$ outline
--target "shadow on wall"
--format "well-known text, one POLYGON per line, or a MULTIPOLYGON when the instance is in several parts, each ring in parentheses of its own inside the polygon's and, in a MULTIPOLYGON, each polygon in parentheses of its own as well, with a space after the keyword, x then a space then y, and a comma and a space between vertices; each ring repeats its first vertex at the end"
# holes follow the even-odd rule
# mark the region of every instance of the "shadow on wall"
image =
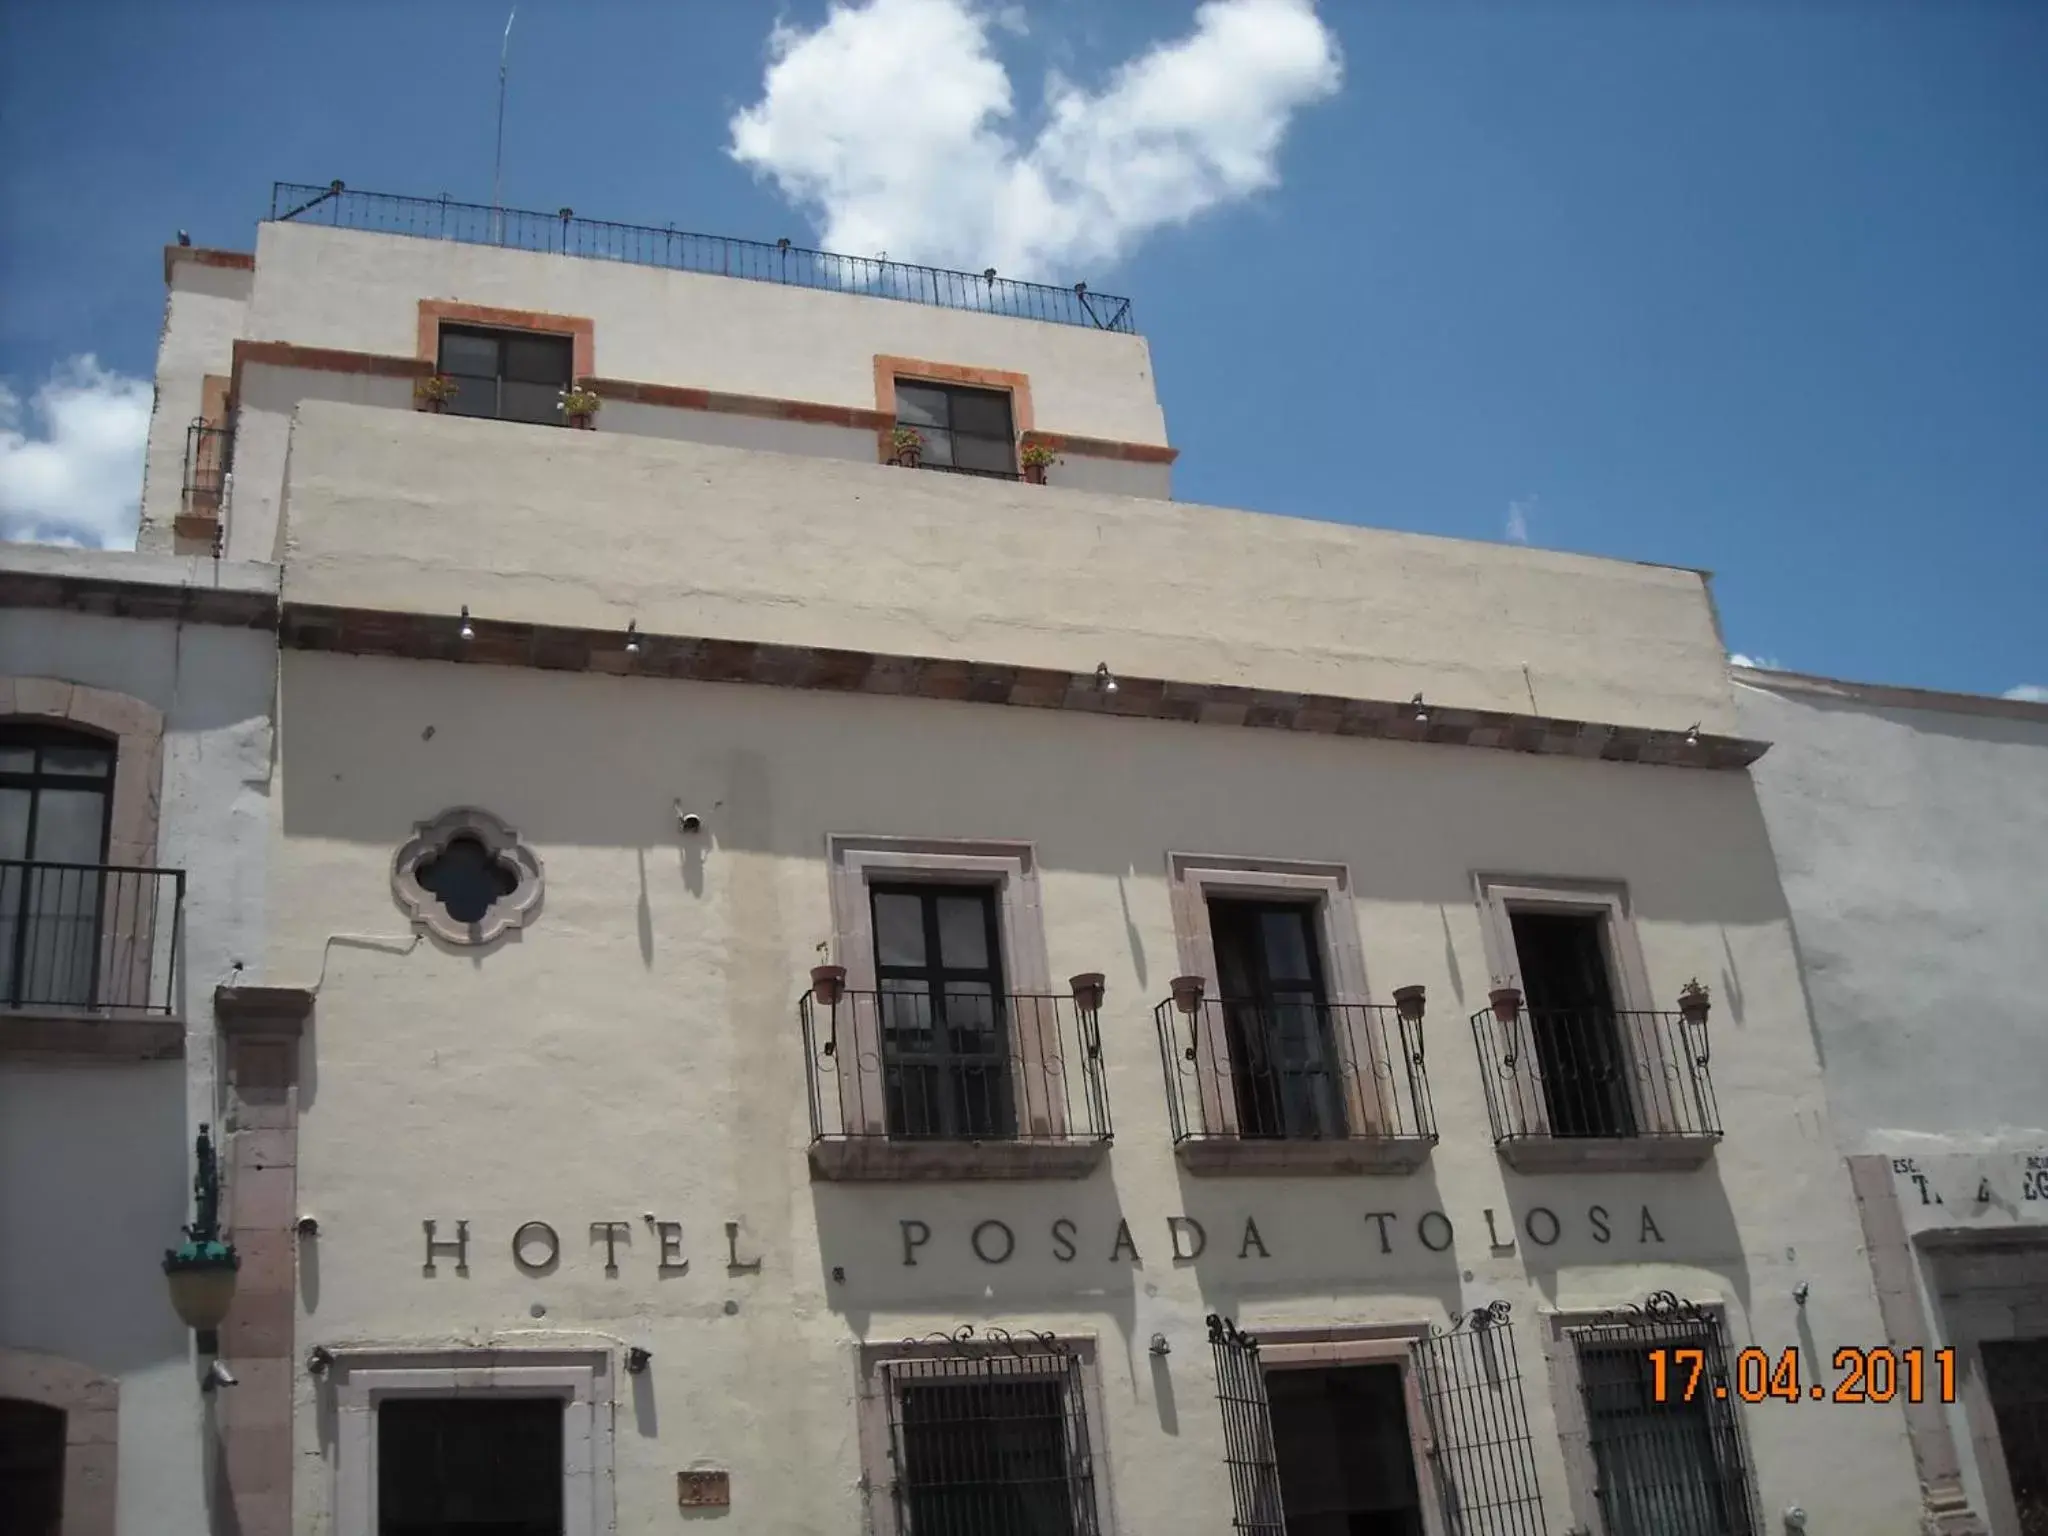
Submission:
POLYGON ((1348 860, 1360 899, 1470 907, 1472 869, 1628 875, 1637 914, 1655 920, 1767 923, 1785 913, 1748 776, 1147 721, 1097 719, 1030 710, 713 684, 563 675, 509 668, 287 653, 283 660, 285 834, 391 849, 419 822, 453 805, 484 804, 534 844, 649 849, 674 842, 676 801, 702 807, 744 793, 763 813, 707 818, 707 849, 817 859, 827 830, 1031 838, 1049 867, 1119 877, 1162 870, 1169 849, 1348 860))
POLYGON ((1716 1162, 1685 1173, 1519 1175, 1505 1170, 1506 1207, 1490 1230, 1481 1222, 1478 1235, 1490 1243, 1496 1260, 1514 1255, 1549 1302, 1557 1304, 1559 1271, 1594 1266, 1669 1265, 1706 1270, 1723 1275, 1745 1314, 1750 1310, 1751 1283, 1740 1235, 1716 1162))

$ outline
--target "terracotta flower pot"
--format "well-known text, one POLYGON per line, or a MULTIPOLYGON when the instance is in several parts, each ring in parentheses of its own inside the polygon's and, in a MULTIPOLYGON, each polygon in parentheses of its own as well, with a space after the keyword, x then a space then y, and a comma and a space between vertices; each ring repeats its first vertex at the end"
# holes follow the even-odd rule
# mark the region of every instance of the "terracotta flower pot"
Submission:
POLYGON ((837 965, 821 965, 811 968, 812 996, 819 1004, 827 1007, 835 1005, 842 996, 846 973, 845 967, 837 965))
POLYGON ((1023 468, 1023 477, 1029 483, 1041 485, 1046 483, 1048 466, 1044 464, 1027 464, 1023 468))
POLYGON ((591 430, 594 425, 594 413, 572 413, 569 418, 572 428, 583 430, 591 430))
POLYGON ((1711 1003, 1710 990, 1695 979, 1682 988, 1677 999, 1678 1010, 1687 1024, 1696 1027, 1703 1027, 1708 1020, 1711 1003))
POLYGON ((444 413, 446 401, 438 398, 427 398, 421 402, 423 408, 427 413, 440 414, 444 413))
POLYGON ((1195 1013, 1201 1002, 1206 988, 1205 980, 1196 974, 1172 978, 1170 985, 1173 1002, 1178 1010, 1187 1014, 1195 1013))
POLYGON ((1099 1010, 1106 992, 1106 985, 1103 973, 1081 973, 1069 978, 1073 997, 1077 1007, 1083 1011, 1092 1013, 1099 1010))
POLYGON ((1424 1017, 1426 990, 1423 985, 1409 985, 1396 988, 1392 996, 1401 1018, 1415 1023, 1424 1017))
POLYGON ((1520 989, 1513 987, 1498 987, 1490 990, 1489 997, 1496 1019, 1505 1024, 1513 1024, 1521 1011, 1523 995, 1520 989))

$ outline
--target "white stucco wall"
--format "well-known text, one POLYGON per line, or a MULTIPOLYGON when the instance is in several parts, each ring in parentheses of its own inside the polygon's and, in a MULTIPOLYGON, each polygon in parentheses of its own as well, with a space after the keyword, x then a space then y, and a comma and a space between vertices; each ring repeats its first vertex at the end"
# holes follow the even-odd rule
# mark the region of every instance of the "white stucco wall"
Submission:
POLYGON ((1850 1151, 1902 1154, 1987 1150, 2013 1144, 2048 1151, 2048 1071, 2042 1064, 2040 962, 2048 940, 2048 707, 1888 691, 1883 694, 1738 670, 1735 691, 1743 731, 1777 744, 1753 770, 1801 947, 1832 1103, 1850 1151))
POLYGON ((169 551, 172 541, 172 522, 181 509, 187 428, 201 414, 203 378, 208 374, 229 375, 234 341, 240 336, 254 278, 251 271, 179 259, 172 267, 156 367, 156 392, 145 462, 139 549, 169 551))
MULTIPOLYGON (((56 678, 141 698, 166 716, 156 865, 186 871, 183 958, 177 993, 188 1025, 185 1061, 138 1065, 45 1066, 0 1060, 0 1227, 27 1237, 0 1252, 0 1344, 55 1352, 120 1379, 119 1501, 123 1533, 195 1533, 207 1530, 202 1404, 186 1331, 171 1309, 158 1262, 188 1216, 193 1128, 215 1114, 212 992, 239 961, 252 981, 262 963, 275 636, 266 631, 106 617, 45 609, 0 610, 0 672, 56 678)), ((10 568, 120 576, 159 587, 218 581, 274 590, 277 572, 162 556, 8 548, 1 557, 10 568)))
POLYGON ((1158 445, 1167 442, 1147 345, 1139 336, 623 263, 267 221, 258 228, 256 283, 245 334, 253 339, 406 356, 416 355, 419 300, 434 299, 586 317, 593 321, 596 373, 602 377, 874 409, 874 358, 880 353, 1029 374, 1037 427, 1046 431, 1158 445))
MULTIPOLYGON (((648 1375, 616 1378, 619 1530, 671 1530, 677 1468, 730 1468, 736 1530, 859 1530, 853 1348, 973 1321, 1093 1333, 1102 1349, 1109 1491, 1124 1533, 1163 1531, 1230 1507, 1202 1316, 1225 1311, 1251 1326, 1429 1318, 1500 1296, 1514 1303, 1550 1530, 1570 1524, 1535 1314, 1636 1300, 1656 1286, 1727 1303, 1735 1342, 1819 1357, 1878 1338, 1876 1309, 1821 1091, 1782 900, 1746 777, 970 706, 287 652, 283 659, 275 901, 265 973, 278 984, 321 982, 300 1146, 300 1200, 321 1219, 316 1255, 302 1257, 300 1347, 582 1337, 652 1349, 648 1375), (1107 1168, 1078 1183, 844 1186, 812 1183, 796 1002, 831 926, 823 849, 831 832, 1029 839, 1037 845, 1051 974, 1105 971, 1104 1048, 1117 1139, 1107 1168), (1152 1010, 1178 967, 1164 868, 1168 850, 1344 861, 1353 873, 1367 981, 1378 1000, 1409 981, 1429 988, 1428 1065, 1442 1139, 1428 1168, 1407 1178, 1189 1180, 1173 1158, 1152 1010), (1713 1072, 1727 1135, 1713 1163, 1690 1173, 1510 1175, 1493 1152, 1467 1014, 1485 1005, 1488 971, 1471 879, 1477 868, 1626 880, 1658 999, 1695 974, 1715 990, 1713 1072), (481 805, 509 820, 546 864, 546 903, 532 926, 487 954, 412 945, 389 890, 391 858, 414 824, 454 805, 481 805), (424 1219, 470 1223, 469 1274, 422 1275, 424 1219), (563 1242, 559 1270, 527 1278, 510 1261, 514 1229, 545 1219, 563 1242), (1560 1213, 1566 1233, 1554 1247, 1489 1244, 1486 1211, 1505 1235, 1539 1204, 1560 1213), (1018 1256, 996 1267, 969 1252, 971 1224, 992 1215, 1014 1227, 1018 1256), (659 1277, 647 1215, 682 1222, 688 1273, 659 1277), (1201 1219, 1210 1247, 1195 1264, 1172 1260, 1166 1217, 1201 1219), (1454 1249, 1432 1255, 1413 1233, 1432 1208, 1454 1222, 1454 1249), (630 1225, 611 1278, 592 1221, 630 1225), (918 1266, 901 1265, 902 1220, 930 1223, 918 1266), (1048 1234, 1057 1217, 1074 1220, 1081 1253, 1062 1264, 1048 1234), (1143 1264, 1109 1261, 1118 1219, 1129 1220, 1143 1264), (1272 1258, 1236 1257, 1245 1216, 1255 1216, 1272 1258), (1395 1253, 1380 1254, 1366 1212, 1394 1211, 1395 1253), (728 1274, 725 1222, 761 1270, 728 1274), (696 840, 676 833, 676 801, 707 819, 696 840), (1613 1241, 1597 1242, 1590 1206, 1609 1213, 1613 1241), (1646 1240, 1637 1212, 1648 1204, 1664 1241, 1646 1240), (1145 1353, 1154 1330, 1173 1343, 1163 1363, 1145 1353)), ((1818 1530, 1901 1536, 1917 1530, 1917 1497, 1897 1415, 1800 1403, 1744 1409, 1766 1512, 1801 1503, 1818 1530)), ((333 1488, 321 1393, 301 1378, 299 1509, 312 1529, 333 1488)))
POLYGON ((1676 730, 1732 727, 1724 660, 1703 578, 1691 571, 1174 503, 597 433, 304 402, 291 442, 286 595, 291 601, 503 619, 713 636, 979 660, 1089 673, 1102 661, 1121 674, 1365 697, 1405 699, 1676 730))

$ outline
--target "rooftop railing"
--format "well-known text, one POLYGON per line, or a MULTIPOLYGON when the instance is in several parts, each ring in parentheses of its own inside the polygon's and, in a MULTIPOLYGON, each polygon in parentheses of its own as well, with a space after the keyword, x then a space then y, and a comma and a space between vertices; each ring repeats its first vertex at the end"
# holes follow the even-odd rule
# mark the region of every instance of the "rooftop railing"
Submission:
POLYGON ((351 190, 338 180, 325 186, 275 182, 269 219, 612 261, 922 304, 936 307, 1124 333, 1135 333, 1129 299, 1091 292, 1083 282, 1068 288, 1003 278, 990 268, 980 274, 806 249, 786 240, 770 243, 577 217, 569 207, 552 213, 351 190))

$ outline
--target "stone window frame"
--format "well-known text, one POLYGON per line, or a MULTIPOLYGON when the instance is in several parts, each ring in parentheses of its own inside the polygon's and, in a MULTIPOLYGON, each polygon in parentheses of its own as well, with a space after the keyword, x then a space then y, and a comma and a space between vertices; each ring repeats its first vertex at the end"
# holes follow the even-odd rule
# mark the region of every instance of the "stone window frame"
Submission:
POLYGON ((876 411, 888 419, 888 424, 877 429, 879 462, 894 462, 893 434, 898 412, 896 389, 898 381, 979 388, 1008 393, 1011 401, 1013 448, 1024 443, 1035 430, 1035 415, 1030 379, 1028 373, 878 353, 873 360, 876 411))
MULTIPOLYGON (((1541 1338, 1557 1434, 1566 1475, 1567 1498, 1575 1528, 1596 1531, 1603 1529, 1596 1466, 1590 1444, 1590 1421, 1584 1397, 1579 1344, 1613 1309, 1574 1308, 1541 1311, 1541 1338)), ((1743 1403, 1732 1392, 1728 1404, 1742 1462, 1745 1495, 1753 1512, 1760 1510, 1758 1472, 1753 1444, 1742 1418, 1743 1403)), ((1739 1352, 1733 1339, 1727 1303, 1717 1297, 1691 1303, 1712 1319, 1732 1373, 1739 1352)), ((1658 1343, 1670 1344, 1670 1338, 1659 1338, 1658 1343)))
MULTIPOLYGON (((858 1351, 856 1393, 858 1450, 869 1511, 868 1536, 903 1536, 889 1492, 895 1471, 884 1368, 891 1364, 944 1357, 963 1352, 963 1346, 949 1339, 862 1345, 858 1351)), ((1093 1536, 1116 1536, 1117 1528, 1098 1342, 1094 1334, 1055 1334, 1053 1342, 1077 1362, 1088 1435, 1096 1519, 1093 1536)), ((1008 1346, 977 1341, 966 1348, 1004 1349, 1008 1346)))
MULTIPOLYGON (((163 712, 138 697, 57 678, 0 675, 0 723, 67 728, 111 744, 115 752, 104 865, 145 869, 157 867, 165 722, 163 712)), ((3 1048, 7 1053, 69 1059, 99 1057, 157 1059, 183 1053, 184 1033, 181 1006, 170 1016, 131 1017, 120 1010, 99 1010, 88 1024, 75 1010, 48 1010, 49 1017, 36 1029, 7 1032, 3 1048), (121 1018, 118 1029, 99 1021, 109 1011, 121 1018)), ((110 892, 108 932, 113 954, 128 953, 130 967, 140 973, 114 995, 149 996, 148 979, 163 935, 154 935, 148 947, 135 942, 131 927, 140 912, 136 904, 115 900, 110 892)))
POLYGON ((414 834, 394 855, 392 883, 395 900, 407 912, 414 928, 453 946, 472 948, 493 944, 506 933, 529 926, 540 911, 544 893, 544 868, 538 856, 520 840, 516 830, 491 812, 475 807, 456 807, 428 821, 415 824, 414 834), (455 919, 434 893, 421 886, 416 876, 420 866, 443 852, 450 843, 462 837, 472 838, 516 878, 514 890, 494 901, 480 922, 466 924, 455 919))
POLYGON ((417 311, 416 356, 431 371, 438 367, 440 335, 443 325, 474 326, 501 330, 570 337, 572 383, 579 383, 595 376, 594 345, 594 322, 590 317, 511 309, 448 300, 420 299, 417 311))
POLYGON ((1430 1335, 1427 1321, 1415 1320, 1375 1324, 1262 1327, 1254 1331, 1259 1342, 1258 1357, 1262 1372, 1393 1364, 1399 1371, 1425 1536, 1445 1536, 1435 1471, 1434 1448, 1414 1347, 1430 1335))
POLYGON ((119 1382, 82 1363, 44 1352, 0 1346, 0 1397, 37 1404, 63 1412, 65 1440, 60 1536, 116 1536, 119 1413, 119 1382))
POLYGON ((1228 1045, 1219 1011, 1201 1010, 1201 1046, 1196 1059, 1197 1085, 1217 1155, 1231 1162, 1230 1172, 1254 1171, 1246 1161, 1283 1162, 1287 1171, 1307 1171, 1305 1164, 1328 1165, 1330 1171, 1356 1171, 1356 1136, 1371 1137, 1377 1108, 1363 1092, 1358 1073, 1389 1070, 1384 1051, 1371 1030, 1365 1012, 1371 1003, 1350 869, 1342 862, 1169 852, 1166 860, 1180 974, 1201 976, 1206 1000, 1220 999, 1220 983, 1209 911, 1211 897, 1295 902, 1313 909, 1328 1004, 1342 1010, 1348 1058, 1358 1069, 1346 1075, 1343 1104, 1355 1137, 1332 1141, 1246 1142, 1237 1137, 1237 1104, 1214 1063, 1228 1059, 1228 1045))
POLYGON ((499 1347, 445 1349, 366 1348, 333 1350, 329 1373, 337 1426, 334 1513, 334 1536, 374 1536, 377 1529, 376 1406, 392 1396, 471 1398, 490 1395, 560 1398, 563 1402, 564 1536, 598 1536, 615 1528, 613 1361, 607 1348, 499 1347))
MULTIPOLYGON (((1628 884, 1620 879, 1478 872, 1472 876, 1489 976, 1525 992, 1511 922, 1515 910, 1545 910, 1562 914, 1596 914, 1603 919, 1600 933, 1617 1012, 1657 1012, 1628 884)), ((1520 1167, 1592 1167, 1694 1166, 1703 1159, 1716 1137, 1680 1133, 1669 1103, 1658 1094, 1644 1092, 1645 1072, 1662 1073, 1662 1063, 1635 1063, 1632 1039, 1623 1031, 1619 1044, 1632 1061, 1627 1081, 1637 1123, 1653 1133, 1616 1141, 1599 1138, 1551 1138, 1547 1108, 1539 1094, 1521 1108, 1517 1137, 1502 1152, 1520 1167)))
MULTIPOLYGON (((1052 994, 1053 986, 1044 930, 1038 860, 1032 843, 1010 840, 830 834, 826 840, 836 962, 845 968, 848 991, 873 993, 877 987, 870 887, 875 881, 961 886, 994 891, 1005 989, 1011 995, 1052 994)), ((862 1138, 886 1138, 885 1103, 880 1076, 881 1045, 879 1023, 873 1012, 853 1009, 854 1050, 837 1052, 837 1071, 846 1076, 865 1075, 869 1080, 846 1086, 847 1102, 860 1106, 865 1117, 848 1131, 862 1138)), ((1012 1043, 1028 1073, 1058 1043, 1041 1030, 1023 1030, 1012 1043)), ((1064 1134, 1065 1105, 1047 1096, 1045 1125, 1032 1134, 1055 1139, 1064 1134)))

